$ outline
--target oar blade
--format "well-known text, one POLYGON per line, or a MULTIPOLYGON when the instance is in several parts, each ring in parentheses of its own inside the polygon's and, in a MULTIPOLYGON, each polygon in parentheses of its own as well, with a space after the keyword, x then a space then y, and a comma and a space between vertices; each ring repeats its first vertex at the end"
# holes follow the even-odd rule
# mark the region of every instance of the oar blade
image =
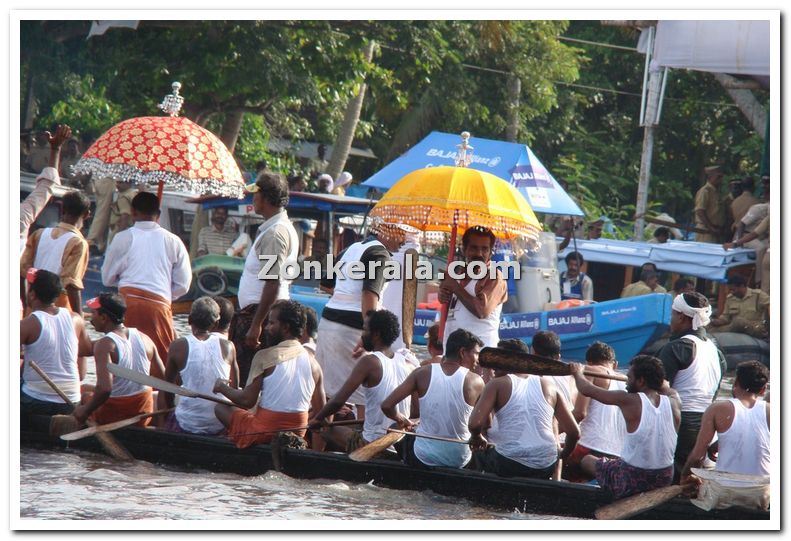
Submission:
POLYGON ((122 367, 114 363, 108 363, 108 371, 115 376, 123 378, 140 384, 149 386, 157 389, 163 391, 184 396, 203 399, 226 405, 233 406, 234 404, 228 400, 213 395, 201 393, 149 375, 122 367))
POLYGON ((411 344, 413 339, 414 319, 416 313, 417 293, 418 280, 417 282, 416 272, 419 255, 415 249, 411 248, 405 251, 404 258, 404 267, 402 271, 404 274, 402 292, 402 338, 405 344, 411 344))
POLYGON ((75 431, 60 435, 60 438, 65 441, 73 441, 81 439, 101 433, 108 432, 133 425, 148 417, 152 417, 156 415, 167 413, 174 410, 176 408, 169 408, 148 413, 139 414, 130 418, 121 420, 111 423, 100 425, 90 426, 84 429, 75 431))
POLYGON ((657 489, 627 497, 600 508, 595 511, 595 517, 599 520, 617 520, 626 519, 659 506, 669 501, 678 496, 682 493, 683 489, 682 485, 672 485, 670 486, 657 489))
POLYGON ((492 347, 485 347, 480 351, 479 363, 482 367, 503 370, 513 373, 520 373, 538 375, 566 376, 571 374, 569 365, 560 361, 526 353, 492 347))
POLYGON ((349 454, 349 458, 354 461, 363 462, 370 460, 389 447, 405 437, 404 433, 392 432, 388 432, 387 434, 368 444, 353 451, 349 454))

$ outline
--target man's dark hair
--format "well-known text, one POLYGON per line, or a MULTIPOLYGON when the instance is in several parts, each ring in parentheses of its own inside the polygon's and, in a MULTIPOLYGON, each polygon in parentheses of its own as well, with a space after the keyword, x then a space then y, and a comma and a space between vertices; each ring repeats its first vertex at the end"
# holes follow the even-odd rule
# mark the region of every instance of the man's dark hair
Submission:
POLYGON ((257 160, 255 167, 256 172, 258 172, 267 168, 268 164, 266 160, 259 160, 258 162, 257 160))
POLYGON ((150 192, 139 192, 132 200, 131 205, 133 210, 144 216, 154 216, 159 214, 160 210, 159 205, 159 201, 156 195, 150 192))
POLYGON ((369 329, 371 333, 375 332, 379 334, 380 339, 384 345, 389 347, 397 338, 401 332, 401 327, 397 316, 393 313, 384 309, 379 310, 369 310, 366 315, 369 317, 369 329))
POLYGON ((484 345, 480 338, 465 329, 457 329, 450 334, 446 342, 445 355, 446 358, 457 359, 461 350, 464 349, 470 349, 477 345, 482 348, 484 345))
POLYGON ((670 238, 671 234, 670 233, 670 229, 667 227, 662 226, 655 229, 654 234, 653 233, 654 238, 658 238, 661 236, 666 236, 664 237, 670 238))
POLYGON ((648 388, 658 391, 661 388, 665 378, 665 372, 661 361, 656 357, 649 355, 637 355, 630 362, 635 380, 642 378, 648 388))
POLYGON ((306 329, 308 336, 314 338, 317 336, 318 322, 317 314, 316 310, 309 306, 303 305, 305 313, 306 321, 306 329))
POLYGON ((682 294, 684 299, 688 306, 695 308, 703 308, 709 305, 709 301, 705 296, 700 293, 696 292, 688 292, 682 294))
POLYGON ((217 303, 210 297, 204 296, 195 300, 192 305, 188 319, 188 323, 203 331, 208 331, 212 329, 220 318, 220 309, 217 303))
POLYGON ((614 349, 609 345, 600 341, 596 341, 589 346, 585 356, 586 362, 592 363, 597 365, 601 365, 612 362, 616 360, 614 349))
POLYGON ((289 176, 287 180, 289 188, 292 188, 294 185, 303 180, 303 179, 302 175, 298 174, 294 174, 289 176))
POLYGON ((744 191, 753 192, 755 188, 755 183, 754 179, 750 176, 746 176, 741 180, 741 184, 744 191))
POLYGON ((567 265, 571 260, 578 260, 579 265, 581 266, 585 262, 584 258, 581 253, 574 251, 572 251, 566 255, 564 259, 567 265))
POLYGON ((77 217, 83 216, 90 208, 90 200, 82 191, 75 191, 74 192, 70 192, 63 196, 62 201, 62 205, 63 213, 68 216, 77 217))
POLYGON ((641 265, 641 272, 645 271, 646 270, 650 270, 657 274, 658 270, 654 262, 646 262, 641 265))
POLYGON ((439 324, 435 322, 428 330, 428 342, 427 346, 430 346, 436 350, 441 354, 443 353, 443 345, 442 340, 439 339, 439 324))
POLYGON ((649 280, 653 278, 657 278, 657 273, 651 270, 647 269, 643 269, 641 272, 640 276, 640 280, 644 282, 645 284, 649 280))
POLYGON ((256 182, 263 198, 272 205, 276 207, 282 208, 287 206, 289 201, 289 188, 287 183, 281 174, 267 171, 263 171, 258 176, 256 182))
POLYGON ((33 282, 29 287, 40 301, 45 304, 51 304, 56 300, 63 290, 62 284, 59 276, 51 272, 45 270, 39 269, 33 282))
POLYGON ((222 296, 213 296, 212 299, 218 304, 220 311, 220 317, 216 324, 216 328, 222 331, 228 329, 235 312, 234 304, 227 298, 222 296))
POLYGON ((759 393, 767 384, 769 380, 769 369, 764 365, 757 361, 745 361, 737 365, 735 381, 744 389, 752 393, 759 393))
POLYGON ((732 286, 747 286, 747 281, 743 276, 739 275, 733 275, 728 277, 727 285, 732 286))
POLYGON ((529 353, 529 348, 527 344, 523 341, 519 339, 513 338, 511 339, 503 339, 498 341, 497 347, 500 348, 516 352, 529 353))
POLYGON ((677 293, 681 291, 688 286, 693 284, 693 281, 687 278, 679 278, 674 282, 673 289, 677 293))
POLYGON ((559 356, 561 351, 561 342, 559 337, 554 331, 539 331, 533 336, 532 345, 535 354, 547 357, 552 357, 559 356))
POLYGON ((269 317, 272 315, 272 310, 277 309, 279 323, 288 327, 293 338, 299 338, 303 333, 305 327, 306 321, 304 306, 297 301, 281 299, 274 302, 270 310, 269 317))
POLYGON ((484 236, 488 237, 490 241, 490 247, 493 248, 496 241, 496 237, 492 231, 492 230, 486 227, 477 225, 469 228, 465 231, 462 237, 462 244, 464 249, 468 246, 470 239, 473 235, 484 236))
POLYGON ((127 306, 123 297, 119 294, 103 293, 98 296, 101 307, 96 310, 106 315, 113 323, 118 324, 123 323, 127 306))

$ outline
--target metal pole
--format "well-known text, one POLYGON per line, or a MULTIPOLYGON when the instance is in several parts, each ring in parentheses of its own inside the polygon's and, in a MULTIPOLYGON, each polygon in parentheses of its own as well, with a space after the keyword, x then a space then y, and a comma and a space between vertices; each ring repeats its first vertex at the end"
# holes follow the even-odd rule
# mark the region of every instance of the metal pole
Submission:
POLYGON ((639 181, 638 188, 636 206, 636 215, 639 217, 635 220, 634 235, 634 239, 638 241, 642 241, 645 222, 643 217, 647 207, 648 191, 654 142, 654 133, 655 127, 652 125, 646 125, 644 129, 644 134, 639 181))

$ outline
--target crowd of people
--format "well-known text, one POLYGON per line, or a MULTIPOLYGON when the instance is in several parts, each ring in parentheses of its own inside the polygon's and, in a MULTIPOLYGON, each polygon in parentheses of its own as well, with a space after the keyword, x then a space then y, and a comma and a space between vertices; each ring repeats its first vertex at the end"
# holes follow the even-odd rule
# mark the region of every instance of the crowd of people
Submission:
MULTIPOLYGON (((171 412, 139 420, 166 430, 227 437, 239 448, 270 442, 286 431, 316 450, 349 452, 374 442, 394 426, 413 433, 379 456, 401 460, 417 468, 471 468, 500 475, 596 482, 617 497, 689 480, 691 469, 704 463, 716 433, 719 447, 716 468, 734 473, 769 474, 768 406, 764 400, 769 370, 755 361, 738 365, 732 400, 714 402, 725 370, 724 358, 706 328, 737 324, 736 310, 763 306, 761 295, 734 281, 734 306, 712 322, 709 299, 681 284, 672 302, 671 339, 654 357, 641 355, 629 360, 626 385, 610 379, 619 364, 610 345, 594 342, 586 354, 587 366, 571 362, 572 376, 543 376, 480 368, 480 348, 490 346, 517 353, 530 351, 524 342, 499 338, 499 314, 509 294, 500 271, 480 280, 447 276, 440 282, 440 301, 448 305, 447 324, 429 331, 429 358, 420 364, 403 332, 402 309, 401 283, 384 277, 384 266, 411 244, 409 227, 381 221, 340 256, 342 263, 363 262, 371 271, 361 280, 343 274, 321 282, 331 296, 319 320, 312 310, 289 298, 289 282, 278 278, 280 268, 297 258, 299 241, 286 211, 290 187, 283 176, 262 170, 252 188, 254 212, 264 219, 248 251, 238 291, 238 308, 222 297, 201 297, 191 304, 188 336, 176 336, 170 302, 187 292, 192 277, 188 254, 180 239, 158 225, 159 203, 155 195, 139 191, 129 202, 129 227, 118 231, 107 246, 101 275, 105 286, 118 286, 118 293, 105 293, 87 301, 92 327, 103 336, 91 342, 79 292, 88 247, 79 229, 90 209, 84 194, 75 191, 65 197, 63 222, 27 237, 22 262, 26 316, 21 321, 22 366, 21 409, 23 427, 31 414, 71 414, 79 425, 90 419, 103 424, 158 410, 171 412), (171 394, 111 374, 110 363, 230 401, 225 405, 171 394), (30 365, 33 360, 77 406, 73 411, 30 365), (96 384, 84 385, 87 356, 94 357, 96 384), (263 257, 272 257, 271 278, 259 279, 263 257), (359 420, 359 428, 332 424, 343 417, 359 420), (442 441, 421 436, 437 436, 457 441, 442 441)), ((469 227, 461 237, 464 262, 492 265, 495 236, 487 227, 469 227)), ((562 359, 562 343, 556 333, 542 330, 532 337, 532 352, 552 361, 562 359)), ((575 257, 567 258, 566 293, 586 297, 586 279, 575 257)), ((57 169, 57 148, 69 138, 67 127, 48 138, 52 148, 47 168, 57 169)), ((224 215, 215 211, 205 248, 220 243, 224 215)), ((655 269, 646 268, 634 288, 654 290, 655 269)), ((41 183, 51 182, 53 171, 41 172, 41 183)))

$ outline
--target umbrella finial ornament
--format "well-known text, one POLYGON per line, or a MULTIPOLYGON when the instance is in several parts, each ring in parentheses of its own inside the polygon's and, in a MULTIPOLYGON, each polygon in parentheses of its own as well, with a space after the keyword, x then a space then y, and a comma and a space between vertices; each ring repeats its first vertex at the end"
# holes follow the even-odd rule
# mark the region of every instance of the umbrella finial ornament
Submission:
POLYGON ((458 167, 467 167, 472 161, 472 151, 475 148, 468 143, 471 136, 469 132, 465 131, 460 134, 462 138, 462 143, 456 145, 457 149, 457 158, 455 164, 458 167))
POLYGON ((178 116, 184 100, 184 98, 178 94, 181 87, 181 82, 172 82, 172 93, 165 96, 161 104, 157 105, 161 110, 167 113, 172 117, 178 116))

